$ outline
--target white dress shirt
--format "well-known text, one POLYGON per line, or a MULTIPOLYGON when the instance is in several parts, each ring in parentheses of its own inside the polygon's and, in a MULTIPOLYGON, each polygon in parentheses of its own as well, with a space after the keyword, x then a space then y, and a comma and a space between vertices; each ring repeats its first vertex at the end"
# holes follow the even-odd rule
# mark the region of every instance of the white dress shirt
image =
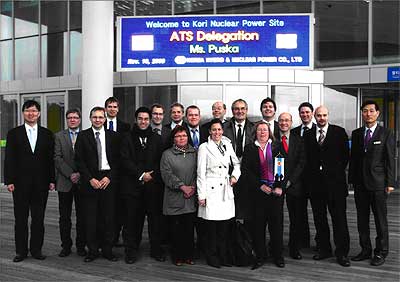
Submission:
POLYGON ((33 127, 25 123, 25 128, 28 139, 32 150, 32 152, 34 152, 36 145, 38 134, 38 126, 36 123, 33 127))
POLYGON ((98 132, 100 133, 99 137, 101 144, 102 151, 101 154, 101 158, 102 160, 100 170, 109 170, 111 169, 109 163, 107 159, 106 150, 106 149, 105 131, 103 126, 100 130, 98 130, 92 127, 92 128, 95 140, 96 138, 96 134, 94 133, 98 132))

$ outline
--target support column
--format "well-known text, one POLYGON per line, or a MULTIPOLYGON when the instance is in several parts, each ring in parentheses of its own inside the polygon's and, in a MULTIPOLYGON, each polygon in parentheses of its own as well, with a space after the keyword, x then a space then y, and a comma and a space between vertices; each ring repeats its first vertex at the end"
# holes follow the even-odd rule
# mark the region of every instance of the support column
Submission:
POLYGON ((90 126, 89 114, 91 109, 95 106, 104 106, 104 102, 108 97, 113 96, 113 55, 114 9, 113 1, 82 1, 82 48, 83 52, 82 71, 82 128, 84 129, 90 126))

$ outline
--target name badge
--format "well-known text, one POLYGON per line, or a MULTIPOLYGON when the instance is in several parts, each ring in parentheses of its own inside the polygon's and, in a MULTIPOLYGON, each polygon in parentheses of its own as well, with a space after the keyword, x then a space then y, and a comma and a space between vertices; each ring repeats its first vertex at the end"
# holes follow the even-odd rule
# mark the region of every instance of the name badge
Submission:
POLYGON ((373 144, 376 145, 381 144, 381 141, 374 141, 373 144))

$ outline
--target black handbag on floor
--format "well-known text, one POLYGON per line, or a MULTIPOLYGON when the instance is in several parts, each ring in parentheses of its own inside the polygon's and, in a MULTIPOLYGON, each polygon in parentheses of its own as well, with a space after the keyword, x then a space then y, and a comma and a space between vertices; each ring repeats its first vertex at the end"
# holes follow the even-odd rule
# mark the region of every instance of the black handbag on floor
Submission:
POLYGON ((236 266, 248 266, 254 264, 256 258, 255 253, 253 249, 252 240, 250 235, 242 223, 237 221, 232 224, 232 240, 231 244, 232 264, 236 266))

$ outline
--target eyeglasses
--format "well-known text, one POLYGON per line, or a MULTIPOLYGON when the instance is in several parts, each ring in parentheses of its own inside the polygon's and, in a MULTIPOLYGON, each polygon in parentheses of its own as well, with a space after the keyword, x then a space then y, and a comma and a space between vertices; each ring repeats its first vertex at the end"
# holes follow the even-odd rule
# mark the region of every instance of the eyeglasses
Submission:
POLYGON ((187 138, 189 137, 185 134, 181 135, 175 135, 174 138, 187 138))
POLYGON ((25 113, 37 113, 40 111, 36 110, 24 110, 25 113))

